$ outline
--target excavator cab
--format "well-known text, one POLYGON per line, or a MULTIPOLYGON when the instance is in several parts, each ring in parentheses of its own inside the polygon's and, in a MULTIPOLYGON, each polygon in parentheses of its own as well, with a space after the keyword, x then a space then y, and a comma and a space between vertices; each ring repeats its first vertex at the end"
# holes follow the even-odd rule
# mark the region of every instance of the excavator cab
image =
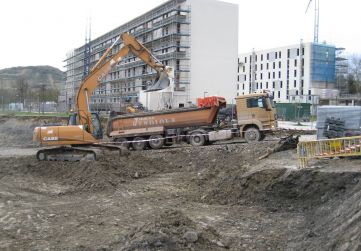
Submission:
MULTIPOLYGON (((103 137, 103 132, 99 115, 97 114, 99 113, 92 112, 91 115, 91 122, 93 127, 93 131, 92 134, 95 139, 102 139, 103 137)), ((74 113, 69 116, 68 125, 79 125, 78 113, 74 113)), ((84 130, 88 131, 88 126, 86 125, 84 125, 84 130)))

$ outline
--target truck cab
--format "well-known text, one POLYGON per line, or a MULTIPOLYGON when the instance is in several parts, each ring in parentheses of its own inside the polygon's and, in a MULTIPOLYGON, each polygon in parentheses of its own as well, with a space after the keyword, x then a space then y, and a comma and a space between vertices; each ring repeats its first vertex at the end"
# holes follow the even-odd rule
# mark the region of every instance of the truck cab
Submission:
POLYGON ((238 125, 241 136, 245 138, 247 142, 257 141, 262 140, 267 132, 277 129, 277 124, 276 111, 273 100, 268 93, 253 93, 236 97, 237 124, 238 125))

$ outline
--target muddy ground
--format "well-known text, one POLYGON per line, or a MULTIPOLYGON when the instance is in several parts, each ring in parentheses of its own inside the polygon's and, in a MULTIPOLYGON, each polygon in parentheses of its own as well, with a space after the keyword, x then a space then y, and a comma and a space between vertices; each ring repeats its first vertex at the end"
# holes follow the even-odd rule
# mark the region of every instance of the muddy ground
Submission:
MULTIPOLYGON (((361 250, 361 159, 327 159, 313 162, 310 168, 298 170, 295 150, 290 150, 273 154, 268 158, 261 160, 257 159, 278 141, 270 139, 254 144, 238 142, 201 147, 190 147, 186 145, 174 148, 130 153, 120 156, 115 152, 106 152, 98 162, 81 161, 76 163, 38 162, 31 153, 34 149, 28 147, 28 140, 22 139, 23 146, 3 142, 0 157, 0 250, 361 250), (6 149, 17 154, 7 154, 6 149)), ((4 131, 4 124, 10 124, 0 120, 0 136, 4 131)), ((30 128, 29 122, 23 121, 24 127, 30 128)))

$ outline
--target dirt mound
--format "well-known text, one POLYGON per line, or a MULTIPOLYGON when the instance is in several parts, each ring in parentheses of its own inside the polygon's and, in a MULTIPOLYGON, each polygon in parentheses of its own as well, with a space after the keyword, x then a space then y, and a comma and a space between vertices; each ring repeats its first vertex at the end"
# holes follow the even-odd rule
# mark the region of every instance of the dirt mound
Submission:
POLYGON ((208 226, 202 228, 198 227, 195 223, 181 212, 177 210, 166 210, 160 213, 153 222, 145 225, 134 230, 126 237, 127 241, 125 246, 123 246, 121 250, 187 250, 224 250, 227 244, 225 241, 220 240, 220 237, 214 229, 208 226))
POLYGON ((163 161, 151 159, 134 152, 127 156, 121 156, 116 152, 111 152, 102 157, 99 161, 62 162, 45 162, 38 161, 33 157, 23 157, 20 161, 12 158, 2 159, 2 168, 11 167, 14 171, 28 174, 46 180, 50 179, 57 183, 72 187, 70 191, 87 191, 104 190, 114 188, 118 185, 133 179, 140 179, 156 173, 165 173, 169 171, 173 168, 163 161), (15 162, 20 164, 14 165, 15 162))
POLYGON ((361 172, 345 172, 333 173, 307 169, 308 170, 295 170, 284 168, 276 168, 274 169, 268 169, 245 173, 240 170, 236 173, 223 173, 216 178, 213 184, 209 189, 204 197, 204 201, 209 203, 232 204, 238 204, 254 202, 263 203, 268 206, 277 207, 281 205, 294 209, 296 208, 304 210, 317 206, 331 199, 341 196, 361 180, 361 172))
POLYGON ((331 172, 322 168, 318 169, 295 170, 284 168, 276 168, 244 173, 241 169, 237 172, 224 172, 215 177, 213 182, 201 188, 207 190, 202 198, 202 203, 236 205, 250 205, 264 208, 271 213, 280 212, 301 213, 305 215, 305 220, 300 234, 288 243, 289 248, 299 250, 318 250, 322 249, 329 250, 358 250, 361 246, 361 203, 360 199, 361 193, 361 172, 345 171, 331 172))

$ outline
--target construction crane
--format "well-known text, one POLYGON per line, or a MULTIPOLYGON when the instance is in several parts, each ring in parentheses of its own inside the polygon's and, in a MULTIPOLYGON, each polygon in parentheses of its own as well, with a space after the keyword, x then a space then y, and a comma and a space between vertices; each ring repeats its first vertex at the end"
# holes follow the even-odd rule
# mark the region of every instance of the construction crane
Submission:
MULTIPOLYGON (((314 22, 314 43, 318 43, 319 27, 319 0, 314 0, 315 5, 314 22)), ((307 13, 308 10, 311 4, 312 0, 310 0, 307 6, 305 13, 307 13)))

